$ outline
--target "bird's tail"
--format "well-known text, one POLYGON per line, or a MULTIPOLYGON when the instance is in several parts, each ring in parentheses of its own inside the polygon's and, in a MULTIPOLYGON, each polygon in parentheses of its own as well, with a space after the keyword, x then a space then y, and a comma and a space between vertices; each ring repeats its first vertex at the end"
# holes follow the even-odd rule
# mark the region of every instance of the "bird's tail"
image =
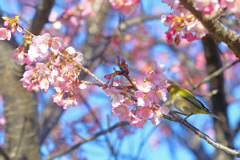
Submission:
POLYGON ((209 112, 208 114, 221 121, 222 121, 222 118, 213 113, 209 112))

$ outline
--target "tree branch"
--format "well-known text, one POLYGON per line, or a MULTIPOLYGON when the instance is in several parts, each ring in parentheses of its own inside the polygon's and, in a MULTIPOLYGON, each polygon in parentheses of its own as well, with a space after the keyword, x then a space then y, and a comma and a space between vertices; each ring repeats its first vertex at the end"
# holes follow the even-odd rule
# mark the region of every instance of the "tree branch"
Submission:
POLYGON ((217 19, 213 19, 205 17, 203 15, 201 11, 197 11, 193 6, 193 0, 180 0, 180 3, 186 8, 191 11, 191 13, 195 15, 202 23, 208 30, 211 35, 213 35, 216 40, 221 42, 221 41, 226 43, 231 50, 236 54, 236 56, 240 58, 240 36, 234 31, 229 29, 221 24, 217 19))
POLYGON ((142 22, 148 20, 157 19, 161 18, 162 15, 141 15, 143 16, 136 17, 125 21, 121 23, 119 28, 120 28, 121 31, 123 31, 132 26, 135 25, 141 24, 142 22))
POLYGON ((52 101, 49 101, 49 102, 45 107, 41 116, 43 118, 42 127, 42 129, 40 124, 39 143, 41 145, 43 143, 50 132, 56 125, 57 124, 60 117, 65 110, 52 101))
POLYGON ((240 60, 237 60, 232 63, 230 63, 222 67, 209 75, 204 78, 203 79, 201 82, 193 86, 192 90, 199 88, 202 84, 212 79, 213 78, 217 77, 218 76, 224 72, 226 70, 231 67, 240 62, 240 60))
POLYGON ((208 142, 208 143, 216 148, 221 150, 225 152, 235 156, 240 157, 240 152, 236 150, 232 149, 217 142, 212 139, 207 135, 202 132, 190 124, 185 120, 184 120, 179 116, 171 111, 170 112, 171 117, 167 116, 164 115, 163 118, 168 119, 168 120, 178 122, 183 125, 198 136, 208 142))
POLYGON ((120 126, 125 126, 129 124, 130 123, 126 122, 122 121, 124 122, 120 122, 109 128, 105 130, 99 132, 85 139, 71 147, 68 148, 62 151, 57 152, 47 157, 45 160, 50 160, 54 158, 68 153, 76 149, 81 145, 87 142, 91 141, 104 134, 110 132, 116 128, 120 126))
POLYGON ((40 0, 37 6, 37 10, 35 15, 32 21, 31 22, 29 29, 33 34, 38 35, 41 31, 44 25, 48 22, 48 18, 51 10, 55 2, 55 0, 40 0))

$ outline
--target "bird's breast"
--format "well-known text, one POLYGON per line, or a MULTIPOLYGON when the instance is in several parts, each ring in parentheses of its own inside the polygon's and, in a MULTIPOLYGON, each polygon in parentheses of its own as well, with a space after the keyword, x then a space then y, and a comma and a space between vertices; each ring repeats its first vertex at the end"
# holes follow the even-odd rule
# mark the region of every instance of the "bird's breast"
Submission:
POLYGON ((183 113, 187 115, 192 114, 194 114, 195 113, 197 108, 196 107, 196 106, 182 97, 181 95, 176 94, 176 96, 173 96, 175 97, 171 99, 172 105, 178 110, 183 113))

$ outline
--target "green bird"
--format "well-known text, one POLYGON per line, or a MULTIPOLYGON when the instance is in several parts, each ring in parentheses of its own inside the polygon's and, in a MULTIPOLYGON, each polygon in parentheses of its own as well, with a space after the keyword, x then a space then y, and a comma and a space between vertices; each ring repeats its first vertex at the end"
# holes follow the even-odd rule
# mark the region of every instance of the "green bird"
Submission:
POLYGON ((213 113, 208 109, 204 106, 204 104, 197 99, 191 92, 179 86, 175 85, 172 85, 166 88, 170 96, 171 102, 174 107, 181 112, 176 112, 178 113, 183 112, 180 114, 183 114, 187 116, 185 119, 185 120, 190 116, 194 114, 208 114, 214 117, 219 120, 221 120, 221 118, 213 113))

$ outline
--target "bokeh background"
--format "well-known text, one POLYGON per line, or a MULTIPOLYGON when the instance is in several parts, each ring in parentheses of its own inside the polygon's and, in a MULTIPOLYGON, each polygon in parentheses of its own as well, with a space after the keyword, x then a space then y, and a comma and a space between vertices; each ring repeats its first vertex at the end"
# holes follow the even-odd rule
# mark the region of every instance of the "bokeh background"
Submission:
MULTIPOLYGON (((191 89, 191 85, 198 84, 207 76, 222 67, 235 62, 232 66, 225 70, 219 75, 204 83, 192 91, 206 106, 224 118, 224 122, 219 122, 208 115, 195 115, 188 118, 188 122, 217 141, 238 150, 240 149, 240 101, 239 83, 240 77, 238 59, 232 51, 223 43, 218 42, 211 36, 206 36, 201 40, 190 42, 182 40, 178 46, 174 44, 169 44, 162 38, 167 29, 161 21, 161 15, 171 13, 169 6, 159 0, 141 0, 139 5, 131 14, 125 15, 118 10, 114 10, 107 0, 4 0, 0 0, 0 15, 11 17, 17 15, 21 16, 18 23, 36 35, 49 33, 54 37, 60 37, 63 45, 62 49, 71 46, 84 54, 84 60, 83 65, 104 81, 104 75, 113 73, 113 67, 117 68, 116 63, 122 57, 128 63, 131 77, 135 77, 151 69, 151 65, 154 60, 166 66, 165 74, 169 81, 173 80, 187 89, 191 89)), ((24 42, 20 33, 15 33, 10 41, 0 41, 0 87, 1 95, 0 118, 0 138, 1 154, 6 153, 14 159, 30 160, 37 159, 46 159, 53 155, 58 154, 53 160, 102 160, 113 159, 118 160, 208 160, 231 160, 236 158, 216 149, 205 141, 201 139, 179 123, 173 122, 163 119, 157 127, 149 122, 145 124, 143 129, 137 129, 126 122, 119 122, 118 116, 113 114, 111 110, 111 99, 105 95, 100 87, 90 86, 84 91, 80 91, 81 101, 78 106, 65 110, 55 104, 48 98, 54 93, 53 89, 49 89, 48 93, 32 93, 26 90, 19 81, 24 71, 24 66, 18 66, 8 55, 24 42), (115 125, 119 125, 110 132, 102 133, 101 132, 115 125), (90 140, 86 139, 99 133, 100 135, 90 140), (77 144, 80 144, 71 150, 66 150, 77 144)), ((231 14, 221 16, 221 22, 230 29, 239 32, 239 16, 231 14)), ((81 73, 81 79, 92 80, 86 73, 81 73)), ((127 80, 122 77, 117 77, 121 80, 127 80)), ((2 27, 4 21, 0 20, 2 27)))

